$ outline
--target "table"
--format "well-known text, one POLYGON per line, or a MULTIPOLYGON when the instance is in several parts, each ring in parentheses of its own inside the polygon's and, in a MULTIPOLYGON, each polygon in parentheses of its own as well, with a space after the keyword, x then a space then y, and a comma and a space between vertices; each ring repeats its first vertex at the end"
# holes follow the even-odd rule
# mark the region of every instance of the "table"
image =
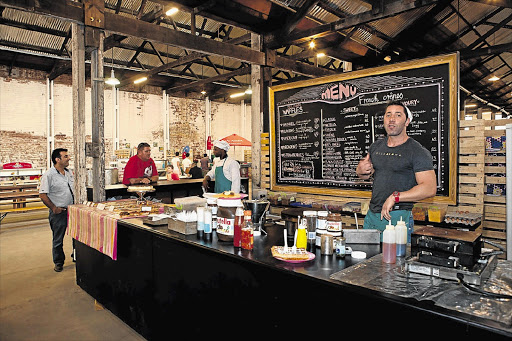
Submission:
MULTIPOLYGON (((168 230, 166 226, 145 226, 140 219, 118 220, 118 240, 116 261, 79 242, 75 242, 77 255, 76 272, 78 285, 147 339, 163 339, 184 332, 188 337, 220 335, 234 337, 284 335, 288 338, 309 336, 336 337, 356 330, 356 337, 381 336, 383 332, 409 331, 410 327, 416 327, 417 333, 442 331, 443 337, 471 335, 472 337, 489 336, 494 340, 512 336, 512 327, 437 307, 428 302, 406 299, 335 280, 329 276, 343 269, 363 264, 364 260, 356 260, 349 257, 343 260, 316 252, 316 259, 307 263, 291 264, 274 259, 269 252, 272 245, 283 245, 282 226, 276 225, 265 228, 269 235, 255 238, 255 248, 251 251, 236 249, 229 243, 218 241, 215 234, 211 242, 198 239, 195 235, 186 236, 168 230)), ((352 249, 364 251, 371 257, 380 253, 380 245, 355 245, 352 249)))

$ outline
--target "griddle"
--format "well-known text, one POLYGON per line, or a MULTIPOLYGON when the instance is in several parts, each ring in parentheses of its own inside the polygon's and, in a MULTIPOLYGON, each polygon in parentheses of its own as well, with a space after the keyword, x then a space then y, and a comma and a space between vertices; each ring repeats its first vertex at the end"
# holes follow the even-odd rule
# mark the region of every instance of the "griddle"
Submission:
POLYGON ((417 257, 420 262, 451 268, 463 268, 471 270, 478 261, 481 255, 482 241, 480 232, 474 231, 465 231, 429 226, 425 226, 419 228, 411 234, 411 254, 417 257))

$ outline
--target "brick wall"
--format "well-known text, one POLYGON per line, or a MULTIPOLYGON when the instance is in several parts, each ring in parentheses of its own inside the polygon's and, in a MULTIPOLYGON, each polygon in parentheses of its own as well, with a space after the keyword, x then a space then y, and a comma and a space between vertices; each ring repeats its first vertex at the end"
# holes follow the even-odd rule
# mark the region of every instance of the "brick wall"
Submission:
MULTIPOLYGON (((47 91, 46 73, 25 69, 13 69, 10 76, 5 66, 0 66, 0 164, 17 161, 31 163, 36 167, 46 167, 47 119, 47 91)), ((133 148, 140 142, 148 142, 152 147, 152 158, 161 159, 165 156, 159 149, 164 144, 164 130, 163 97, 160 89, 145 87, 143 92, 119 91, 120 128, 120 142, 122 147, 128 145, 133 148)), ((201 155, 205 152, 206 106, 204 100, 169 97, 169 120, 170 152, 181 151, 186 145, 195 153, 201 155)), ((55 136, 55 147, 67 147, 73 157, 72 90, 69 76, 61 76, 54 83, 53 90, 54 94, 55 136)), ((235 133, 250 140, 250 107, 243 105, 237 105, 213 102, 211 106, 211 132, 214 140, 235 133)), ((104 97, 106 167, 113 157, 114 116, 113 91, 106 87, 104 97)), ((91 111, 90 88, 86 88, 86 140, 90 142, 91 128, 91 111)), ((239 159, 243 158, 243 148, 239 147, 235 151, 239 159)))

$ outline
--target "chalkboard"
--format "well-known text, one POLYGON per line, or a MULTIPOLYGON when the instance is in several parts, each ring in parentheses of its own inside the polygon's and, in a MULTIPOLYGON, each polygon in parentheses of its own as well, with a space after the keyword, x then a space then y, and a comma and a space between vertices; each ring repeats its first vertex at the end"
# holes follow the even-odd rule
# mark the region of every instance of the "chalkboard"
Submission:
POLYGON ((271 190, 307 193, 370 197, 373 182, 360 180, 355 172, 359 160, 367 154, 370 146, 375 141, 384 137, 383 116, 387 103, 396 100, 406 103, 413 115, 413 120, 407 128, 407 134, 416 140, 431 152, 437 179, 437 189, 436 202, 456 203, 456 192, 458 92, 458 77, 459 61, 458 54, 450 54, 358 71, 271 87, 269 91, 271 134, 271 190))

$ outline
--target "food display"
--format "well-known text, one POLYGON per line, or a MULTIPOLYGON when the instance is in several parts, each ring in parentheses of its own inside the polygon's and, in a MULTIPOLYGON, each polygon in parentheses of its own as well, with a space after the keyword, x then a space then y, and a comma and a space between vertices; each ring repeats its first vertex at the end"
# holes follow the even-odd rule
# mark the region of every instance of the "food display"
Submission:
POLYGON ((156 214, 163 213, 164 209, 164 204, 147 201, 141 202, 136 199, 129 199, 123 200, 110 201, 99 203, 94 203, 90 202, 86 205, 97 209, 112 212, 116 217, 121 219, 128 218, 139 217, 143 217, 147 216, 151 214, 156 214))
POLYGON ((478 213, 471 213, 467 211, 456 211, 454 212, 446 213, 444 221, 447 223, 458 224, 460 224, 472 226, 477 224, 481 222, 482 218, 482 214, 478 213))
POLYGON ((428 208, 423 205, 419 204, 415 204, 412 210, 413 219, 417 221, 425 221, 427 220, 427 216, 428 208))
POLYGON ((140 193, 140 192, 144 193, 151 192, 155 191, 155 188, 153 186, 149 185, 137 185, 135 186, 129 186, 127 190, 129 192, 135 192, 140 193))
POLYGON ((281 246, 272 246, 271 250, 272 256, 278 259, 289 261, 304 261, 312 259, 310 255, 313 255, 302 248, 297 248, 281 246))

